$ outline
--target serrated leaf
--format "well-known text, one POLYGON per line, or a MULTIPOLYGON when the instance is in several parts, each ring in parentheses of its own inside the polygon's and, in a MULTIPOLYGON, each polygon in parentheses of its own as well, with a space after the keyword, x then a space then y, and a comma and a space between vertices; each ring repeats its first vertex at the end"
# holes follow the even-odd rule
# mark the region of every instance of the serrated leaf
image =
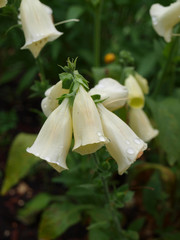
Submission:
POLYGON ((158 102, 157 100, 156 102, 149 98, 147 102, 150 107, 153 114, 153 118, 156 122, 159 133, 158 140, 159 138, 159 143, 164 151, 166 152, 168 157, 167 159, 170 165, 172 165, 179 159, 180 153, 180 149, 179 145, 180 139, 180 106, 180 100, 177 98, 167 98, 158 102))
POLYGON ((9 153, 6 167, 5 172, 5 177, 2 185, 1 194, 3 195, 13 186, 18 183, 18 181, 28 174, 28 172, 37 162, 38 158, 26 152, 26 148, 32 145, 37 135, 33 134, 19 133, 16 137, 11 145, 9 153))
POLYGON ((27 224, 28 224, 32 223, 36 215, 41 211, 48 205, 52 198, 53 197, 46 193, 41 193, 37 195, 36 195, 33 199, 26 203, 24 207, 18 211, 17 215, 18 219, 27 224))
POLYGON ((43 213, 40 224, 39 229, 39 239, 46 239, 50 240, 55 238, 59 236, 65 232, 68 228, 77 223, 80 221, 80 212, 83 208, 81 206, 77 206, 69 203, 60 204, 54 203, 43 213))
POLYGON ((85 87, 85 89, 89 90, 87 89, 89 89, 88 82, 81 74, 77 73, 75 75, 75 80, 79 83, 85 87))

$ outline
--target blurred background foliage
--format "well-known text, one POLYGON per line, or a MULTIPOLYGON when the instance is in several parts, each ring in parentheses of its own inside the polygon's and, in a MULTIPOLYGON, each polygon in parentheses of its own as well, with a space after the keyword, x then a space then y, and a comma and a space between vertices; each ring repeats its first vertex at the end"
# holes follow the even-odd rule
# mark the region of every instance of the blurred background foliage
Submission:
MULTIPOLYGON (((0 174, 1 186, 0 233, 1 239, 47 239, 67 239, 114 240, 119 239, 112 221, 113 215, 109 213, 105 196, 102 187, 101 177, 109 181, 109 188, 111 193, 110 202, 117 210, 118 217, 121 221, 123 237, 124 240, 178 240, 180 236, 180 192, 179 187, 180 177, 180 86, 179 75, 180 69, 179 38, 173 38, 172 42, 167 44, 153 30, 149 12, 151 5, 157 1, 151 0, 109 0, 103 1, 101 16, 100 63, 95 63, 94 45, 95 26, 99 7, 99 0, 64 0, 42 1, 53 9, 54 23, 73 18, 81 19, 78 23, 73 22, 57 26, 58 30, 64 33, 59 39, 46 45, 40 54, 40 58, 46 77, 46 82, 40 82, 39 65, 28 50, 21 50, 25 40, 23 33, 17 22, 20 0, 9 0, 8 5, 0 10, 0 100, 1 104, 0 117, 0 174), (153 121, 154 126, 160 131, 159 136, 150 143, 148 151, 130 169, 126 175, 117 176, 117 167, 112 160, 101 162, 101 169, 97 168, 91 156, 83 157, 75 153, 69 153, 68 160, 69 171, 58 174, 45 163, 25 152, 26 147, 30 146, 45 119, 40 108, 40 103, 48 86, 58 82, 58 75, 61 71, 58 65, 64 66, 68 57, 73 58, 79 57, 77 67, 80 73, 88 80, 91 87, 100 79, 108 76, 122 81, 122 66, 119 61, 119 53, 124 50, 129 51, 133 57, 135 70, 148 79, 150 87, 150 93, 146 100, 146 111, 153 121), (107 64, 104 60, 104 56, 110 52, 115 54, 116 58, 114 62, 107 64)), ((98 153, 104 160, 110 157, 102 148, 98 153)), ((172 1, 168 0, 165 2, 161 0, 157 3, 169 5, 172 1)), ((120 110, 118 114, 125 115, 120 110)))

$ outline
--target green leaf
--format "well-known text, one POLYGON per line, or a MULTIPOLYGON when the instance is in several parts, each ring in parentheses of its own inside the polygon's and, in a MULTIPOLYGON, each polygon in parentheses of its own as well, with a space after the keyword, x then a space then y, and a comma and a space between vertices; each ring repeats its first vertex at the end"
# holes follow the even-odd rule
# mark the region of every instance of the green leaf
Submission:
POLYGON ((59 204, 55 203, 50 206, 50 207, 46 209, 42 216, 39 228, 39 239, 49 239, 47 240, 53 239, 59 236, 65 232, 68 228, 77 223, 80 221, 80 211, 82 210, 81 206, 77 206, 69 203, 59 204))
POLYGON ((91 95, 92 98, 95 102, 95 100, 99 100, 101 97, 101 95, 97 94, 93 95, 91 95))
POLYGON ((75 75, 75 80, 79 83, 85 87, 85 89, 89 90, 87 89, 89 89, 88 82, 81 74, 77 73, 75 75))
POLYGON ((5 172, 5 177, 2 185, 1 194, 3 195, 13 186, 18 183, 18 181, 28 174, 28 172, 37 162, 38 158, 26 152, 26 148, 32 145, 37 135, 33 134, 19 133, 16 137, 11 145, 9 153, 6 167, 5 172))
POLYGON ((27 203, 23 208, 18 211, 17 215, 18 219, 25 223, 25 224, 29 224, 33 222, 36 215, 41 211, 48 205, 52 198, 53 197, 46 193, 40 193, 27 203))
POLYGON ((180 139, 180 127, 180 100, 175 98, 170 98, 170 97, 157 102, 159 101, 154 101, 148 97, 147 102, 153 114, 153 117, 156 123, 159 130, 159 134, 158 139, 159 139, 159 143, 162 148, 167 154, 167 159, 169 164, 172 165, 179 159, 180 153, 180 149, 179 145, 180 139))

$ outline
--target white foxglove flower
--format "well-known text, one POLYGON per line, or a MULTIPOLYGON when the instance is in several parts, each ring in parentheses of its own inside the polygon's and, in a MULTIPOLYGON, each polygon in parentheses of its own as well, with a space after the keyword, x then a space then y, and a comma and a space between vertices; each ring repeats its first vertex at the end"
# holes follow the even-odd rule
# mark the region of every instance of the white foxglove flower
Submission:
POLYGON ((66 161, 66 157, 68 153, 71 144, 72 136, 72 123, 71 116, 68 99, 67 98, 63 100, 63 101, 51 114, 47 119, 40 131, 34 143, 31 147, 27 149, 27 152, 31 153, 45 160, 60 173, 63 170, 67 169, 66 161))
POLYGON ((58 98, 60 97, 64 94, 66 94, 70 91, 67 89, 63 89, 62 86, 62 81, 59 81, 59 82, 48 89, 46 90, 45 95, 46 97, 42 100, 41 105, 42 110, 46 117, 48 117, 51 113, 52 112, 59 106, 57 97, 58 98))
POLYGON ((6 0, 0 0, 0 8, 1 8, 5 7, 8 1, 6 0))
POLYGON ((179 22, 180 22, 180 2, 179 0, 174 3, 170 4, 169 6, 165 7, 159 4, 153 4, 150 9, 150 14, 152 19, 152 23, 155 30, 160 36, 164 37, 164 38, 166 42, 170 42, 171 40, 173 27, 179 22))
POLYGON ((157 136, 159 132, 158 130, 153 128, 145 112, 141 109, 135 109, 131 108, 129 112, 129 125, 136 134, 142 139, 146 142, 150 142, 149 141, 157 136))
POLYGON ((111 111, 113 111, 123 107, 126 102, 128 98, 128 92, 126 87, 122 85, 117 81, 111 78, 105 78, 101 80, 100 80, 98 84, 88 92, 90 93, 88 94, 93 95, 97 94, 101 95, 101 100, 106 99, 103 101, 103 105, 111 111))
POLYGON ((106 143, 109 141, 104 137, 104 135, 99 114, 95 104, 90 96, 82 86, 80 85, 73 104, 73 116, 72 114, 73 120, 73 129, 74 133, 75 143, 73 150, 74 151, 79 153, 83 155, 88 154, 95 152, 100 148, 106 143))
POLYGON ((110 154, 118 164, 118 172, 120 175, 124 173, 136 159, 140 157, 145 149, 147 148, 147 144, 142 141, 131 129, 129 126, 113 113, 106 109, 102 104, 97 104, 98 108, 101 118, 104 132, 105 136, 109 139, 109 143, 105 144, 107 149, 110 154))
POLYGON ((147 79, 146 79, 136 72, 135 75, 135 77, 144 94, 148 94, 149 92, 149 87, 147 79))
POLYGON ((41 50, 47 42, 53 41, 54 40, 58 38, 58 37, 63 34, 55 29, 52 19, 52 10, 47 6, 43 4, 38 0, 22 0, 20 7, 20 18, 25 36, 26 42, 22 49, 29 49, 32 53, 35 58, 38 56, 41 50))
POLYGON ((144 105, 144 95, 142 90, 134 76, 130 75, 129 76, 125 81, 125 86, 127 87, 128 91, 128 102, 129 106, 133 107, 134 108, 142 108, 144 105))

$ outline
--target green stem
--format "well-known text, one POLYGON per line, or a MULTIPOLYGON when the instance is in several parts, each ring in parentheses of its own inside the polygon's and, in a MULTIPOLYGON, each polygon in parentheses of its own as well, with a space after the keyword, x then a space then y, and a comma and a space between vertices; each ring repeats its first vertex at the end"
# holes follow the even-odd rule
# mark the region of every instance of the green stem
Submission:
POLYGON ((95 10, 94 23, 94 66, 97 67, 100 65, 100 50, 101 34, 101 14, 102 10, 103 0, 100 0, 100 1, 95 10))
POLYGON ((37 66, 39 70, 40 79, 43 83, 44 81, 45 83, 46 79, 43 66, 42 62, 40 57, 37 57, 36 62, 37 66))
MULTIPOLYGON (((164 65, 163 69, 159 78, 156 84, 156 86, 152 95, 155 97, 158 95, 159 91, 160 90, 164 80, 168 71, 174 56, 176 53, 176 49, 178 38, 175 38, 172 43, 169 55, 168 56, 166 63, 164 65)), ((171 85, 171 88, 175 86, 173 85, 172 87, 171 85)), ((174 80, 173 83, 174 84, 174 80)))
MULTIPOLYGON (((117 230, 118 233, 121 238, 121 240, 123 240, 124 237, 122 232, 121 225, 117 216, 116 210, 115 210, 113 205, 111 201, 111 198, 109 190, 108 183, 107 181, 101 173, 102 172, 99 172, 100 174, 101 181, 103 186, 106 199, 108 205, 111 213, 114 224, 116 226, 117 230)), ((100 161, 98 155, 95 153, 93 153, 93 156, 97 169, 100 169, 100 161)))

